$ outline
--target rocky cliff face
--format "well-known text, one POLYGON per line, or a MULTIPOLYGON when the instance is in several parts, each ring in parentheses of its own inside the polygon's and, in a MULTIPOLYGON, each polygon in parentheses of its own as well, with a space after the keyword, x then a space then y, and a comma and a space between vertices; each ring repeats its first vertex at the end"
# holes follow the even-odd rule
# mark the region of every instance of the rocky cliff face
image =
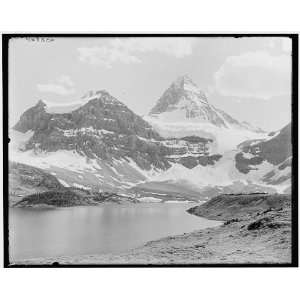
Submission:
POLYGON ((158 143, 152 143, 151 140, 161 140, 161 137, 152 128, 149 124, 140 117, 135 114, 122 103, 104 91, 100 91, 84 105, 72 112, 60 114, 47 113, 45 104, 41 101, 35 106, 24 113, 14 128, 19 131, 24 132, 31 130, 35 132, 26 145, 25 150, 53 152, 61 150, 75 151, 82 154, 91 159, 96 158, 103 159, 109 161, 123 157, 130 157, 140 166, 146 169, 150 169, 151 165, 163 169, 169 166, 167 160, 163 158, 167 152, 166 148, 158 143))

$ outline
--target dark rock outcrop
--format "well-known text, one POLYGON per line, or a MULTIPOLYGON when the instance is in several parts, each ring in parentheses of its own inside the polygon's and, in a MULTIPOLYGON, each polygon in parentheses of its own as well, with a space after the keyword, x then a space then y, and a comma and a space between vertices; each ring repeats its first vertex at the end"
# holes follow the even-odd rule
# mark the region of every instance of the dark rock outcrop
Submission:
POLYGON ((264 140, 247 141, 239 145, 240 152, 235 155, 235 162, 236 168, 242 173, 247 174, 252 170, 259 169, 259 166, 264 162, 274 165, 274 169, 268 172, 263 176, 262 181, 268 184, 276 185, 284 182, 291 178, 291 171, 283 172, 286 168, 291 167, 292 157, 291 127, 291 124, 289 124, 277 132, 269 134, 268 138, 264 140))
POLYGON ((215 154, 217 155, 205 156, 199 156, 197 157, 193 156, 181 157, 175 161, 181 164, 187 168, 191 169, 197 166, 198 165, 206 166, 209 165, 213 165, 223 156, 221 155, 215 154))
POLYGON ((36 131, 37 130, 43 130, 47 128, 49 121, 51 118, 51 114, 46 113, 45 107, 46 105, 43 101, 39 100, 37 104, 23 113, 20 119, 17 123, 13 128, 18 131, 24 133, 30 130, 36 131))
POLYGON ((274 165, 277 165, 283 162, 287 159, 292 155, 291 129, 291 123, 282 128, 279 133, 272 138, 265 141, 263 141, 242 147, 242 151, 246 153, 250 153, 274 165))

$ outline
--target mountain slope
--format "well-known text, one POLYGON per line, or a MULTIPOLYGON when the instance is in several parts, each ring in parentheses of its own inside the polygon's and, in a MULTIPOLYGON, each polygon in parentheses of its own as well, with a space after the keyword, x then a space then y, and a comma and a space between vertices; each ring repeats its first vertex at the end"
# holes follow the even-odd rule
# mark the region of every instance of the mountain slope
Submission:
POLYGON ((11 203, 13 204, 18 201, 23 197, 30 194, 40 192, 55 190, 59 190, 63 188, 63 185, 58 181, 56 177, 38 168, 23 164, 19 163, 9 162, 9 198, 11 203))
POLYGON ((264 183, 286 186, 290 186, 291 175, 292 155, 291 126, 290 123, 283 128, 275 133, 271 133, 266 139, 261 140, 247 141, 238 146, 241 151, 235 155, 236 168, 242 173, 247 174, 252 170, 259 170, 264 164, 266 172, 262 179, 264 183))
POLYGON ((248 140, 239 145, 239 149, 228 151, 224 153, 214 164, 205 166, 200 165, 190 168, 180 164, 172 164, 171 168, 164 172, 154 176, 153 180, 162 182, 172 180, 176 182, 183 180, 187 180, 202 189, 201 194, 204 195, 208 192, 208 194, 212 195, 219 191, 226 191, 226 188, 233 187, 226 192, 236 192, 246 190, 249 192, 266 191, 271 192, 280 192, 289 191, 291 184, 291 165, 292 161, 291 126, 289 124, 275 134, 259 140, 248 140))
POLYGON ((244 153, 249 153, 266 161, 275 165, 277 165, 283 162, 287 159, 292 155, 291 132, 291 123, 290 123, 276 133, 270 133, 268 138, 262 140, 257 142, 255 141, 248 141, 244 143, 239 146, 244 153))

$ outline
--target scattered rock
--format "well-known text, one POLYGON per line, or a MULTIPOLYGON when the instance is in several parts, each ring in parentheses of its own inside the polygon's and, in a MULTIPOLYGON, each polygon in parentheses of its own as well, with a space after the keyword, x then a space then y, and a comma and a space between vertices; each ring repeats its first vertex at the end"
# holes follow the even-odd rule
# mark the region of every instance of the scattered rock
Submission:
POLYGON ((259 219, 249 224, 247 227, 248 230, 258 230, 264 228, 267 222, 269 222, 272 220, 268 217, 264 217, 264 218, 259 219))
POLYGON ((240 220, 237 218, 233 218, 235 219, 231 219, 224 222, 224 225, 228 225, 235 222, 239 222, 240 220))

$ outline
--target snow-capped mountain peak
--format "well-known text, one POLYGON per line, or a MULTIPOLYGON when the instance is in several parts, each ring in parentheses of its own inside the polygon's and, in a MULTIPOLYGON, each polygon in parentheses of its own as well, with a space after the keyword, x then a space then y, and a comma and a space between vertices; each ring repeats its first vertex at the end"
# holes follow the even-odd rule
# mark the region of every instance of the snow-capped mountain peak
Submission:
POLYGON ((205 123, 211 124, 220 128, 234 128, 238 127, 246 129, 249 129, 249 124, 246 126, 233 118, 226 113, 210 104, 205 94, 192 80, 189 76, 185 75, 177 78, 163 94, 159 99, 156 104, 150 112, 150 116, 163 121, 172 122, 182 122, 205 123))
POLYGON ((100 98, 105 101, 106 100, 110 101, 111 102, 116 102, 121 103, 117 99, 111 96, 107 90, 101 89, 103 90, 98 90, 96 91, 92 90, 82 96, 81 99, 82 99, 84 103, 91 100, 100 99, 100 98))
POLYGON ((185 75, 178 77, 174 82, 173 84, 175 88, 184 90, 187 93, 191 93, 199 95, 199 98, 196 100, 207 103, 207 99, 205 94, 192 80, 188 75, 185 75))
POLYGON ((238 121, 227 113, 209 103, 208 99, 205 94, 192 80, 189 76, 185 75, 176 79, 166 90, 158 100, 148 115, 144 117, 164 138, 175 137, 182 137, 192 135, 213 139, 215 143, 217 151, 222 151, 233 149, 241 142, 248 139, 256 138, 264 133, 262 130, 254 127, 250 124, 238 121))
POLYGON ((192 118, 197 116, 197 111, 199 111, 202 106, 209 106, 205 93, 186 75, 177 78, 163 94, 151 111, 149 115, 155 115, 167 112, 170 112, 178 110, 184 110, 187 118, 192 118))

